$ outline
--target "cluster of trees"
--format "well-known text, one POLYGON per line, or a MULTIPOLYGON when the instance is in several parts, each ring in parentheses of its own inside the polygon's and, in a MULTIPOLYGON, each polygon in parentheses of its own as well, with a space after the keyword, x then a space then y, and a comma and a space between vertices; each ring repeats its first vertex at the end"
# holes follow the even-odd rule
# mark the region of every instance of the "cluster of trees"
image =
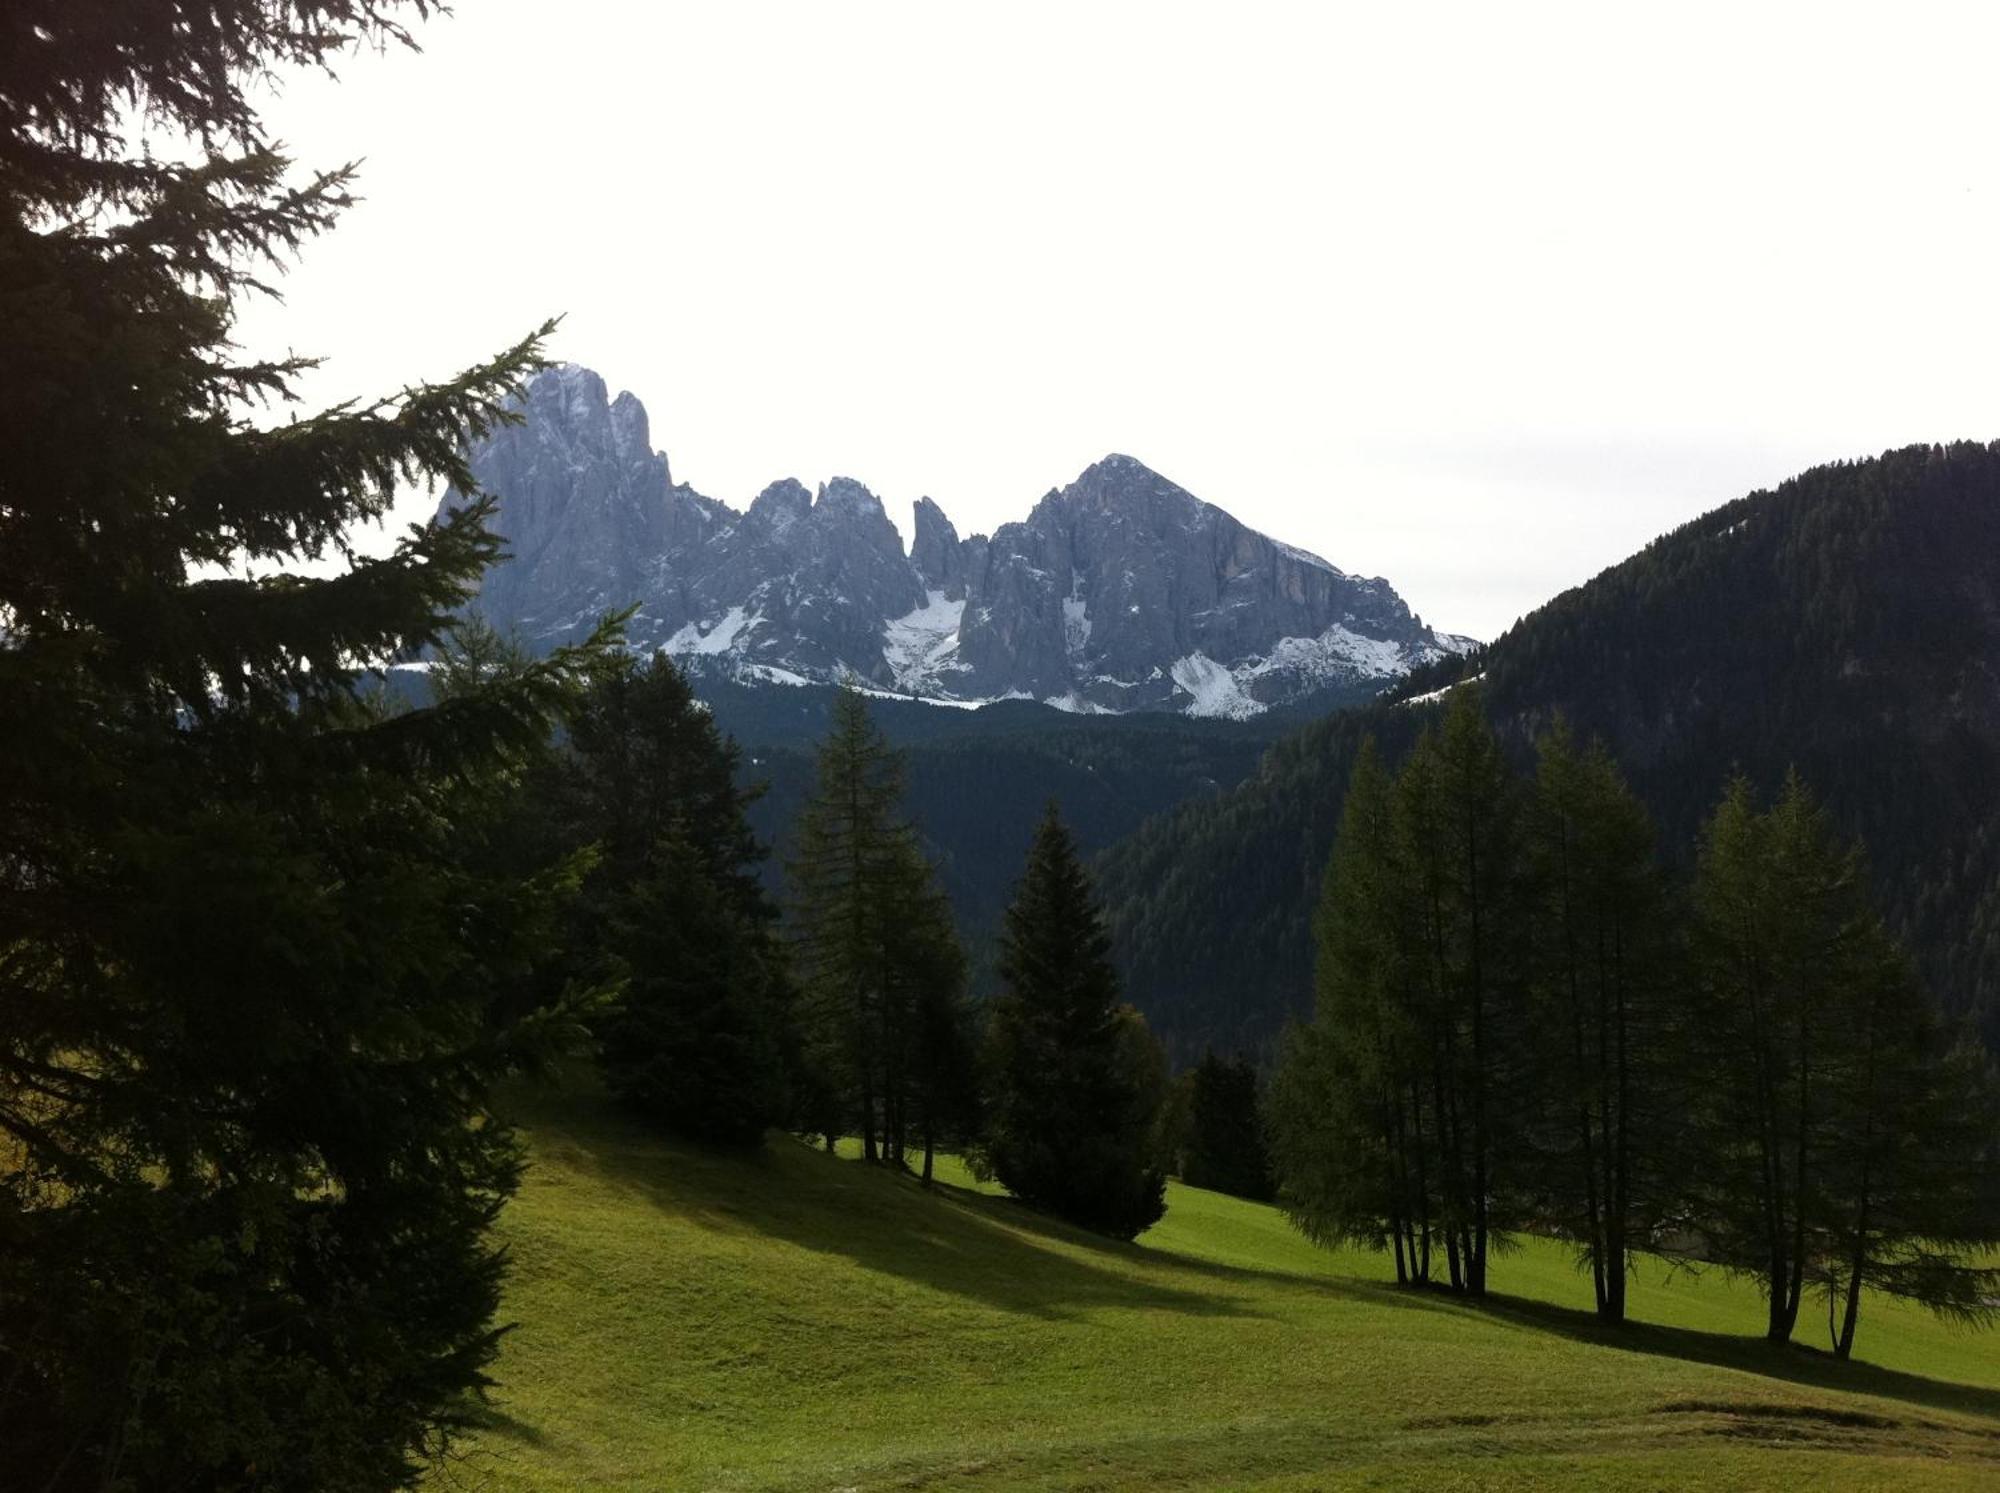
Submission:
MULTIPOLYGON (((1685 877, 1721 773, 1733 766, 1769 786, 1795 765, 1845 833, 1867 844, 1873 895, 1950 1017, 1974 1016, 1990 1049, 2000 1053, 2000 837, 1990 801, 2000 774, 2000 690, 1989 664, 2000 648, 2000 578, 1988 559, 2000 544, 2000 445, 1959 443, 1825 466, 1711 512, 1527 616, 1473 659, 1441 666, 1409 686, 1416 693, 1481 673, 1490 717, 1517 769, 1532 761, 1535 736, 1560 712, 1583 737, 1606 741, 1659 828, 1664 860, 1685 877)), ((1364 737, 1398 762, 1437 706, 1389 703, 1312 722, 1275 745, 1258 771, 1234 789, 1188 800, 1109 848, 1098 867, 1120 963, 1171 1052, 1190 1061, 1205 1043, 1274 1044, 1285 1020, 1308 1010, 1313 986, 1313 912, 1345 785, 1364 737)))
POLYGON ((1850 1352, 1864 1284, 1967 1318, 1990 1317, 2000 1278, 1983 1253, 2000 1239, 1993 1179, 2000 1138, 1987 1058, 1970 1035, 1952 1036, 1871 904, 1858 850, 1843 843, 1796 776, 1767 809, 1738 778, 1704 827, 1693 884, 1684 894, 1659 867, 1650 820, 1602 746, 1581 747, 1560 723, 1541 738, 1531 781, 1514 777, 1470 684, 1457 690, 1441 730, 1425 732, 1393 777, 1369 743, 1356 762, 1317 914, 1317 1014, 1288 1040, 1273 1089, 1272 1138, 1285 1208, 1310 1235, 1391 1249, 1399 1280, 1483 1294, 1493 1251, 1514 1230, 1548 1231, 1576 1241, 1603 1317, 1620 1321, 1635 1250, 1682 1253, 1756 1275, 1768 1292, 1770 1337, 1789 1339, 1809 1290, 1826 1291, 1835 1351, 1850 1352))
MULTIPOLYGON (((939 1146, 965 1150, 1025 1201, 1101 1232, 1128 1238, 1158 1218, 1164 1202, 1165 1058, 1120 993, 1094 892, 1072 837, 1051 803, 1038 828, 999 942, 1000 994, 983 1010, 967 996, 967 960, 939 879, 902 807, 902 764, 857 691, 840 692, 815 764, 816 788, 800 809, 780 907, 758 875, 764 852, 747 819, 758 789, 740 786, 741 756, 669 658, 613 654, 593 661, 560 741, 548 741, 514 802, 508 852, 525 865, 552 858, 580 868, 581 895, 561 934, 563 970, 573 984, 602 992, 590 1019, 607 1088, 633 1112, 668 1131, 707 1143, 757 1144, 773 1126, 834 1140, 857 1136, 864 1160, 917 1169, 929 1184, 939 1146)), ((433 676, 446 699, 474 680, 527 667, 482 626, 465 623, 433 676)))
MULTIPOLYGON (((671 668, 625 657, 613 618, 585 644, 530 662, 457 616, 500 551, 463 444, 510 417, 511 393, 542 361, 539 334, 455 378, 276 425, 251 418, 259 402, 288 401, 306 360, 247 361, 231 343, 233 312, 349 202, 350 170, 298 177, 264 136, 245 87, 273 67, 331 65, 350 44, 406 41, 399 0, 209 0, 176 21, 140 7, 30 6, 0 50, 0 335, 13 354, 0 414, 0 1176, 0 1436, 9 1484, 48 1489, 258 1486, 385 1488, 412 1484, 478 1416, 505 1263, 489 1232, 522 1167, 495 1086, 594 1045, 611 1088, 640 1114, 708 1141, 743 1141, 800 1118, 856 1128, 893 1160, 921 1138, 991 1134, 1004 1175, 1059 1205, 1059 1193, 967 1108, 981 1091, 1019 1128, 1037 1111, 984 1082, 950 921, 853 720, 845 722, 822 776, 837 783, 848 746, 858 820, 820 799, 800 856, 798 917, 788 921, 764 883, 734 754, 671 668), (454 485, 470 501, 377 559, 357 555, 348 536, 422 483, 454 485), (434 698, 396 709, 371 669, 420 654, 436 657, 434 698)), ((1116 1073, 1090 1163, 1130 1162, 1129 1207, 1092 1214, 1114 1231, 1143 1225, 1153 1158, 1131 1139, 1146 1106, 1128 1058, 1135 1039, 1085 941, 1078 966, 1024 955, 1011 994, 1016 1054, 1083 1030, 1077 1073, 1116 1073)))
POLYGON ((1226 1058, 1211 1050, 1177 1079, 1170 1103, 1167 1130, 1175 1174, 1188 1185, 1268 1203, 1276 1195, 1266 1135, 1267 1121, 1263 1087, 1257 1068, 1241 1054, 1226 1058))

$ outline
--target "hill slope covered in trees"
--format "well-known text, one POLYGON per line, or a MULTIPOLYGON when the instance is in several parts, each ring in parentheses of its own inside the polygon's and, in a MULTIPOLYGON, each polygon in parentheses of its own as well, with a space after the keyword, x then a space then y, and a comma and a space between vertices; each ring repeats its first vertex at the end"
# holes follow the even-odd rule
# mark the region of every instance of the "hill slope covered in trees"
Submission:
MULTIPOLYGON (((1842 831, 1863 837, 1880 899, 1949 1012, 1978 1012, 1989 1040, 2000 1039, 2000 593, 2000 445, 1961 443, 1824 466, 1707 514, 1524 619, 1477 657, 1414 677, 1403 693, 1416 698, 1478 673, 1494 724, 1518 758, 1559 712, 1584 736, 1602 735, 1658 822, 1664 854, 1683 862, 1731 772, 1739 768, 1766 794, 1795 766, 1828 805, 1842 831)), ((1252 776, 1230 792, 1178 805, 1105 854, 1102 882, 1132 995, 1181 1057, 1205 1044, 1261 1046, 1310 1005, 1310 917, 1355 750, 1372 733, 1393 762, 1436 712, 1421 699, 1335 714, 1277 743, 1252 776)))

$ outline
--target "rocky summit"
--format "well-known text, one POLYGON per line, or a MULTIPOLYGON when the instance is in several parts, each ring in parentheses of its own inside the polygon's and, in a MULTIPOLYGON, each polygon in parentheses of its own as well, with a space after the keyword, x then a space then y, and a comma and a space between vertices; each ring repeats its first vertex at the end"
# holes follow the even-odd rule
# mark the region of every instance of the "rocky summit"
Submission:
POLYGON ((638 603, 629 631, 634 647, 664 648, 700 671, 783 685, 853 679, 866 687, 951 704, 1027 697, 1079 712, 1169 711, 1240 718, 1314 696, 1366 692, 1446 653, 1465 651, 1471 641, 1427 627, 1384 580, 1361 578, 1246 527, 1129 456, 1110 455, 991 535, 961 536, 936 502, 918 500, 909 552, 878 498, 857 480, 836 477, 812 491, 792 478, 772 483, 741 513, 674 480, 665 455, 652 449, 645 409, 630 392, 611 398, 597 373, 571 364, 540 372, 522 392, 522 423, 500 427, 470 452, 476 480, 498 499, 495 523, 510 556, 487 573, 476 610, 538 649, 584 634, 603 613, 638 603))

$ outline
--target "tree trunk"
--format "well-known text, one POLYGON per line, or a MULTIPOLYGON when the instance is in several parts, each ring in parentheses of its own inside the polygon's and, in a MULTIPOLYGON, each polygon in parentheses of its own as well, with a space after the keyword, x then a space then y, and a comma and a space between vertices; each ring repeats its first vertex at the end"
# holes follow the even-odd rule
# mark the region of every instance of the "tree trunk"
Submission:
POLYGON ((1839 1335, 1834 1345, 1835 1357, 1845 1360, 1850 1357, 1858 1323, 1865 1261, 1865 1232, 1858 1234, 1852 1260, 1844 1313, 1839 1335))
POLYGON ((1627 1019, 1629 996, 1625 983, 1624 942, 1621 934, 1613 933, 1615 1087, 1616 1091, 1615 1140, 1610 1132, 1604 1138, 1611 1150, 1606 1235, 1608 1280, 1605 1317, 1621 1324, 1626 1316, 1628 1264, 1628 1221, 1630 1214, 1630 1062, 1627 1019))
POLYGON ((1467 863, 1471 953, 1472 1097, 1473 1158, 1472 1195, 1473 1231, 1466 1283, 1470 1295, 1485 1295, 1488 1224, 1488 1120, 1486 1102, 1487 1057, 1485 1047, 1485 1028, 1482 937, 1478 885, 1478 857, 1475 827, 1467 823, 1467 863))
POLYGON ((1805 1264, 1806 1209, 1810 1123, 1811 1066, 1807 1048, 1808 1025, 1802 1012, 1799 1031, 1800 1057, 1798 1130, 1796 1142, 1794 1179, 1792 1192, 1793 1234, 1791 1245, 1790 1276, 1783 1322, 1783 1340, 1788 1340, 1794 1330, 1803 1295, 1805 1264))
POLYGON ((873 1164, 878 1160, 875 1131, 875 1104, 872 1081, 864 1067, 860 1107, 863 1157, 866 1162, 873 1164))

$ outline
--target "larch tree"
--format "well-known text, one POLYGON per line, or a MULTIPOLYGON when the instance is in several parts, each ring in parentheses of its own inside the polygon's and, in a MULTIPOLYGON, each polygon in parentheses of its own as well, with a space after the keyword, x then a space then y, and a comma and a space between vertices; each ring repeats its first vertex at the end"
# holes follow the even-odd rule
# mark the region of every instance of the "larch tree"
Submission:
POLYGON ((1396 781, 1398 851, 1412 928, 1409 1009, 1429 1051, 1428 1096, 1438 1142, 1440 1219, 1451 1286, 1476 1296, 1485 1292, 1490 1247, 1512 1222, 1517 1179, 1509 1173, 1519 1132, 1520 1048, 1524 964, 1517 787, 1484 716, 1476 685, 1456 690, 1441 732, 1425 732, 1396 781))
POLYGON ((501 1260, 488 1229, 520 1166, 514 1139, 487 1103, 491 1083, 575 1036, 582 1000, 537 1005, 558 910, 577 890, 573 861, 502 875, 478 849, 500 783, 542 744, 606 636, 424 708, 392 716, 361 688, 365 665, 436 644, 498 550, 482 497, 375 559, 354 553, 353 527, 383 517, 403 484, 448 481, 476 496, 462 442, 491 427, 540 355, 536 338, 447 381, 265 427, 245 415, 254 400, 286 399, 304 362, 242 362, 230 340, 234 311, 348 203, 350 170, 298 178, 261 132, 246 82, 279 65, 327 66, 355 41, 402 38, 397 16, 429 13, 422 0, 237 0, 105 7, 27 1, 0 15, 0 344, 7 348, 7 398, 0 401, 0 992, 0 1435, 9 1483, 45 1489, 269 1486, 404 1487, 467 1421, 495 1348, 501 1260))
POLYGON ((1161 1125, 1167 1086, 1158 1046, 1136 1012, 1122 1003, 1100 906, 1072 839, 1052 802, 1039 827, 1005 921, 1000 958, 1001 992, 992 1003, 989 1023, 987 1157, 997 1179, 1028 1204, 1115 1238, 1130 1239, 1163 1216, 1165 1182, 1161 1125))
POLYGON ((819 751, 816 790, 801 816, 789 872, 792 901, 792 944, 801 991, 806 1062, 832 1113, 818 1119, 824 1129, 852 1122, 860 1131, 864 1159, 904 1163, 913 1130, 930 1137, 948 1126, 931 1065, 948 1063, 953 1047, 941 1022, 960 1019, 966 966, 949 910, 910 825, 900 817, 901 761, 869 719, 865 699, 847 688, 836 699, 832 726, 819 751))
POLYGON ((1718 1258, 1759 1278, 1768 1298, 1767 1335, 1778 1342, 1791 1338, 1807 1288, 1843 1233, 1868 1233, 1868 1211, 1859 1200, 1888 1185, 1895 1127, 1916 1114, 1890 1115, 1906 1061, 1916 1062, 1909 996, 1867 897, 1858 848, 1839 843, 1824 812, 1794 774, 1771 809, 1759 813, 1745 779, 1733 781, 1704 832, 1695 891, 1697 951, 1704 998, 1705 1069, 1711 1076, 1703 1172, 1709 1184, 1697 1207, 1718 1258))
POLYGON ((1543 1040, 1535 1070, 1536 1111, 1525 1148, 1541 1210, 1578 1244, 1591 1273, 1597 1313, 1609 1321, 1623 1321, 1632 1251, 1648 1244, 1679 1203, 1684 1141, 1679 1123, 1689 1028, 1664 879, 1654 859, 1652 824, 1600 743, 1581 749, 1561 720, 1538 742, 1538 765, 1525 822, 1533 942, 1532 1011, 1543 1040))
POLYGON ((1355 1243, 1393 1250, 1399 1284, 1430 1281, 1436 1207, 1432 1200, 1439 1164, 1432 1092, 1433 1050, 1415 1005, 1413 977, 1421 965, 1412 879, 1400 847, 1397 792, 1371 738, 1363 744, 1348 783, 1337 840, 1325 874, 1314 925, 1318 948, 1315 1013, 1311 1023, 1288 1032, 1271 1094, 1271 1138, 1281 1206, 1308 1237, 1325 1244, 1355 1243))

